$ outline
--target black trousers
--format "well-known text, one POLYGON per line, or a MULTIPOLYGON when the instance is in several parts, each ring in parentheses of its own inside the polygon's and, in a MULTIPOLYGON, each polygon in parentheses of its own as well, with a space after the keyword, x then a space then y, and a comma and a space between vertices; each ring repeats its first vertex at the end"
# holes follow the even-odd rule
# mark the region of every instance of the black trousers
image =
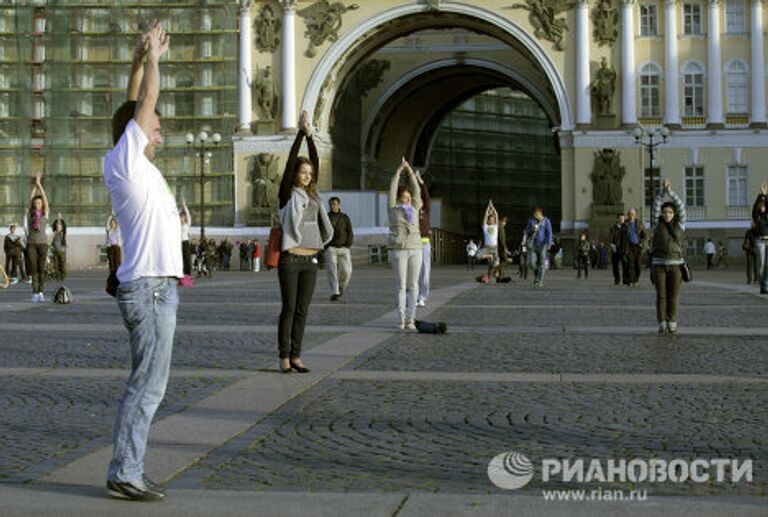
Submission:
POLYGON ((32 287, 33 293, 39 293, 43 292, 44 285, 45 267, 47 260, 47 256, 48 244, 28 244, 27 249, 27 254, 29 258, 29 273, 32 278, 32 287))
POLYGON ((116 273, 122 261, 122 256, 121 247, 117 245, 107 246, 107 254, 109 269, 110 274, 116 273))
POLYGON ((192 269, 191 258, 191 245, 189 240, 183 240, 182 243, 183 272, 183 274, 187 276, 191 276, 192 269))
POLYGON ((6 255, 5 266, 5 270, 9 277, 14 277, 19 278, 20 268, 20 257, 17 255, 10 254, 12 255, 6 255))
POLYGON ((630 284, 638 282, 641 269, 641 265, 640 261, 641 257, 641 247, 638 245, 630 245, 629 248, 626 259, 627 265, 625 281, 625 284, 630 284))
POLYGON ((580 277, 583 268, 585 279, 588 278, 589 266, 589 257, 584 255, 577 255, 577 277, 580 277))
POLYGON ((292 358, 300 358, 305 327, 309 306, 315 289, 318 267, 316 256, 303 256, 282 252, 278 265, 278 276, 281 294, 282 306, 278 326, 278 346, 280 359, 292 358))
POLYGON ((52 254, 53 264, 54 266, 55 278, 61 282, 65 280, 67 276, 66 257, 66 250, 60 250, 58 251, 54 250, 52 254))
POLYGON ((708 254, 706 255, 707 259, 707 270, 708 270, 712 269, 713 263, 714 254, 708 254))
MULTIPOLYGON (((619 251, 612 253, 611 257, 613 274, 615 284, 618 284, 622 282, 622 278, 624 271, 624 264, 623 255, 619 251)), ((626 275, 623 276, 626 278, 626 275)))

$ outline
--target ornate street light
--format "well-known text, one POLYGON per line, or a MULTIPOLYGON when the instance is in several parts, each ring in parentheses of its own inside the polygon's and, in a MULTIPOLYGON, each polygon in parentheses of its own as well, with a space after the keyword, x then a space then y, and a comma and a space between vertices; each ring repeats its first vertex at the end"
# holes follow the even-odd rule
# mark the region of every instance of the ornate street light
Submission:
MULTIPOLYGON (((669 128, 665 126, 658 127, 651 131, 647 130, 642 126, 638 126, 634 128, 632 133, 635 139, 636 144, 640 145, 647 149, 649 154, 649 187, 651 191, 651 203, 653 203, 654 189, 654 180, 653 176, 654 166, 654 154, 656 147, 665 143, 670 134, 669 128), (662 140, 658 140, 659 136, 662 140)), ((651 219, 650 226, 652 227, 654 223, 651 219)), ((645 205, 645 199, 643 199, 643 208, 645 205)))
MULTIPOLYGON (((188 150, 200 158, 200 226, 201 230, 200 237, 201 241, 205 239, 204 204, 204 175, 205 165, 210 162, 212 156, 211 152, 206 150, 206 146, 209 136, 207 132, 203 130, 197 136, 197 140, 192 133, 186 133, 185 138, 188 150), (195 144, 196 139, 198 143, 195 144)), ((221 135, 215 132, 210 138, 211 141, 216 148, 221 143, 221 135)))

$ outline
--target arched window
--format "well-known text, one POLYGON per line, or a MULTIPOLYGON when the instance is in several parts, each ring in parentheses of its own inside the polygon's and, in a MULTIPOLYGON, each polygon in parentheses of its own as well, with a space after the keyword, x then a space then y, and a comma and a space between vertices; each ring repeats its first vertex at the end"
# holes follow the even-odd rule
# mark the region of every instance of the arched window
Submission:
POLYGON ((660 70, 654 63, 649 63, 642 67, 640 75, 640 85, 641 117, 656 117, 660 116, 660 89, 659 85, 660 77, 660 70))
POLYGON ((748 71, 747 66, 743 61, 737 60, 730 63, 726 70, 726 84, 728 113, 739 114, 743 114, 748 112, 748 71))
POLYGON ((684 70, 683 78, 684 90, 684 116, 689 117, 699 117, 704 116, 704 71, 701 65, 692 62, 687 64, 684 70))

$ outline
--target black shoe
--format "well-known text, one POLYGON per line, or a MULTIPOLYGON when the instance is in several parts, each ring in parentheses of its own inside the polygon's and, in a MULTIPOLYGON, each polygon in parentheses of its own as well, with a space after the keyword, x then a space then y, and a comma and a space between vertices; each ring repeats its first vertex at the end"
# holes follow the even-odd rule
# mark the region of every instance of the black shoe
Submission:
POLYGON ((334 294, 330 297, 330 301, 337 301, 341 296, 341 294, 334 294))
POLYGON ((295 371, 293 367, 291 366, 290 366, 286 368, 281 365, 280 366, 279 368, 281 373, 291 373, 295 371))
POLYGON ((108 496, 113 498, 145 502, 157 502, 162 501, 165 497, 165 493, 151 488, 143 481, 129 482, 121 482, 108 480, 106 486, 108 492, 108 496))
POLYGON ((768 289, 762 288, 761 287, 760 294, 762 294, 763 295, 768 294, 768 289))
POLYGON ((299 366, 295 364, 291 361, 291 366, 293 370, 299 373, 309 373, 310 371, 307 367, 299 366))

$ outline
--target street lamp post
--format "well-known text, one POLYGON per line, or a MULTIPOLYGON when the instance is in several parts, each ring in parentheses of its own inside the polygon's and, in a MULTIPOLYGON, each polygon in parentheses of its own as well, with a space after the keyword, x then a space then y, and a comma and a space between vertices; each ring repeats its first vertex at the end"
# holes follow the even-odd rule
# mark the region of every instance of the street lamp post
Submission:
MULTIPOLYGON (((200 158, 200 239, 202 242, 205 238, 204 203, 204 175, 205 165, 210 159, 212 155, 210 151, 206 151, 206 143, 209 137, 208 133, 203 130, 197 136, 198 143, 195 144, 196 137, 191 133, 186 134, 185 139, 188 149, 192 149, 194 154, 200 158)), ((211 136, 211 140, 214 146, 218 146, 221 141, 221 134, 215 133, 211 136)))
MULTIPOLYGON (((655 195, 654 190, 653 174, 654 168, 654 154, 656 147, 665 143, 670 133, 669 127, 664 126, 655 128, 652 132, 641 126, 636 126, 633 131, 633 135, 636 143, 648 150, 650 163, 649 174, 649 187, 651 190, 651 196, 655 195), (659 138, 660 136, 661 140, 654 140, 659 138)), ((645 207, 645 190, 643 187, 643 207, 645 207)), ((651 219, 650 225, 652 228, 654 223, 651 219)), ((651 198, 651 203, 654 201, 651 198)))

